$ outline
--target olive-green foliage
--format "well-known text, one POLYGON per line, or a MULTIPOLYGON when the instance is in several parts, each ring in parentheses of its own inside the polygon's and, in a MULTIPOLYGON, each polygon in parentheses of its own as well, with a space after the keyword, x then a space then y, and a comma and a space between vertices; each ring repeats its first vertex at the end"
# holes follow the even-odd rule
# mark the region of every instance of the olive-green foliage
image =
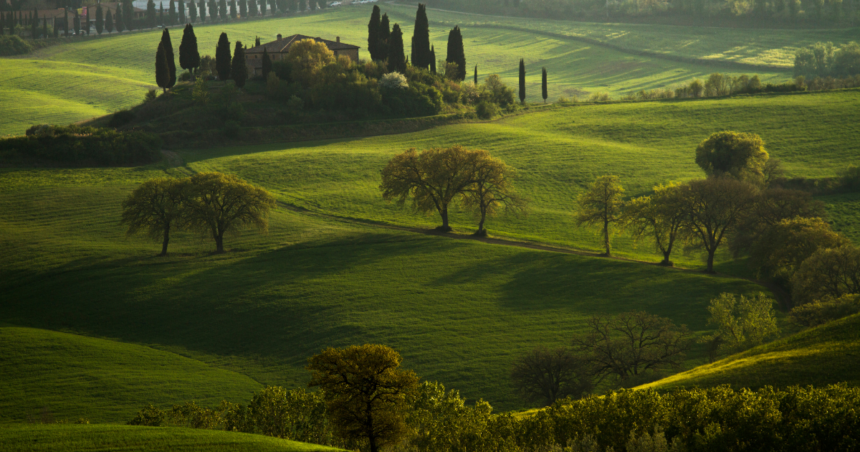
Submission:
POLYGON ((763 170, 769 157, 762 140, 758 135, 750 133, 739 133, 726 131, 713 134, 696 148, 696 163, 710 176, 730 176, 740 180, 746 180, 757 181, 764 176, 763 170))
POLYGON ((27 41, 16 35, 0 35, 0 56, 10 56, 26 54, 32 52, 32 46, 27 41))
POLYGON ((37 163, 64 166, 84 166, 89 165, 106 166, 135 165, 151 163, 160 160, 161 141, 156 135, 142 132, 119 132, 115 130, 90 127, 38 125, 28 129, 26 136, 0 139, 0 160, 8 164, 37 163))
POLYGON ((824 43, 819 42, 796 51, 794 62, 794 72, 796 76, 803 76, 811 78, 816 76, 823 77, 833 76, 837 77, 852 76, 860 73, 860 44, 852 42, 835 47, 831 42, 824 43))
POLYGON ((619 181, 618 176, 612 175, 600 176, 588 190, 581 194, 577 200, 578 208, 576 218, 579 225, 599 226, 603 239, 603 245, 607 256, 611 255, 611 247, 610 242, 613 232, 610 225, 622 220, 623 196, 624 190, 619 181))
POLYGON ((847 245, 834 249, 823 248, 818 250, 802 263, 792 278, 792 297, 795 304, 799 305, 815 301, 823 301, 851 294, 860 294, 860 249, 852 245, 847 245))
POLYGON ((143 230, 153 239, 161 238, 163 242, 162 255, 166 255, 171 228, 176 228, 182 217, 185 185, 182 181, 176 179, 161 178, 148 180, 135 189, 123 203, 123 213, 121 223, 128 226, 127 236, 143 230))
POLYGON ((850 243, 848 239, 832 230, 830 225, 820 218, 808 218, 797 217, 790 219, 786 219, 766 228, 753 244, 750 249, 750 267, 760 275, 772 277, 784 281, 788 281, 800 265, 817 250, 823 248, 837 248, 850 243))
POLYGON ((840 173, 841 179, 842 187, 847 190, 855 191, 860 190, 860 166, 856 165, 850 165, 840 173))
POLYGON ((826 299, 826 301, 816 301, 795 307, 789 313, 792 320, 797 323, 804 326, 809 327, 820 325, 835 320, 850 316, 860 312, 860 295, 856 294, 851 294, 833 299, 826 299))
POLYGON ((724 293, 711 301, 707 311, 710 313, 709 324, 716 326, 716 333, 706 338, 716 344, 716 348, 723 348, 737 351, 753 347, 779 334, 774 309, 774 300, 762 293, 747 297, 743 295, 724 293))
POLYGON ((624 203, 623 222, 636 240, 646 236, 653 238, 657 249, 663 254, 661 265, 673 265, 670 258, 676 242, 684 237, 687 232, 687 212, 685 206, 685 188, 678 184, 670 184, 654 186, 652 195, 639 197, 624 203))
POLYGON ((323 391, 309 392, 302 389, 287 390, 281 387, 276 387, 269 386, 255 394, 247 408, 248 419, 253 426, 253 430, 243 430, 286 439, 319 444, 334 444, 334 436, 333 427, 328 421, 323 391))
POLYGON ((568 348, 560 347, 551 350, 544 347, 539 347, 519 357, 513 366, 511 373, 512 382, 523 399, 532 403, 537 402, 547 406, 553 404, 556 400, 567 397, 580 398, 584 393, 592 391, 591 371, 584 360, 574 355, 568 348))

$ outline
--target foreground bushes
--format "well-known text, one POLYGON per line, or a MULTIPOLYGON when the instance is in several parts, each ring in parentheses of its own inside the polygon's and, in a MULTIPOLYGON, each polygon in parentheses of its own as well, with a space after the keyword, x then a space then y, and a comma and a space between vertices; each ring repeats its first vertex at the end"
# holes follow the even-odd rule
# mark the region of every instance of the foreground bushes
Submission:
MULTIPOLYGON (((424 382, 409 399, 410 409, 406 419, 410 434, 407 439, 388 450, 408 452, 599 451, 848 451, 860 448, 860 389, 837 384, 826 388, 792 387, 786 389, 734 390, 726 386, 707 389, 681 389, 663 394, 652 391, 621 391, 574 401, 567 399, 531 416, 494 415, 489 404, 480 400, 470 407, 456 391, 446 391, 441 384, 424 382)), ((321 396, 300 390, 289 391, 270 387, 258 392, 248 407, 226 403, 212 411, 191 404, 179 405, 166 412, 147 406, 131 423, 139 425, 178 425, 259 433, 328 445, 364 449, 361 444, 347 444, 333 436, 321 396)))
POLYGON ((114 130, 89 127, 40 125, 29 128, 24 137, 15 137, 0 140, 0 161, 8 163, 46 163, 70 166, 85 166, 90 165, 103 166, 135 165, 152 163, 161 160, 161 142, 157 135, 139 132, 118 132, 114 130))

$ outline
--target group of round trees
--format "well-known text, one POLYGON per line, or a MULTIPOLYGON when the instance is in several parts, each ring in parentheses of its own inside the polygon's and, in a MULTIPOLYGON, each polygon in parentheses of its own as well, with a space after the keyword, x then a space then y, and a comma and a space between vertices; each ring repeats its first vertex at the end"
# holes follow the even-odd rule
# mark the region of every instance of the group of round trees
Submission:
POLYGON ((260 231, 266 231, 268 226, 268 214, 275 205, 275 198, 265 189, 252 185, 234 176, 213 172, 196 174, 188 178, 181 179, 163 178, 146 181, 135 189, 122 204, 123 211, 121 223, 127 226, 129 235, 141 232, 162 240, 162 256, 166 255, 172 231, 185 229, 210 236, 215 241, 217 253, 224 252, 224 238, 226 234, 235 232, 244 227, 252 227, 260 231))

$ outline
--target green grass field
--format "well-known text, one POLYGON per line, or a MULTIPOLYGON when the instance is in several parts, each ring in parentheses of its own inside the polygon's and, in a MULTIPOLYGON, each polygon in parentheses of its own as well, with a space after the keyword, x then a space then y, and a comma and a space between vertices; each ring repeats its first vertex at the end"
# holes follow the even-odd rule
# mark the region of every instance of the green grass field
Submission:
MULTIPOLYGON (((559 21, 514 20, 430 10, 431 37, 440 58, 444 58, 448 29, 455 24, 462 25, 470 76, 473 65, 478 65, 481 78, 492 73, 499 73, 507 83, 516 84, 518 59, 525 58, 527 63, 529 101, 539 101, 540 68, 546 66, 549 72, 550 100, 586 92, 607 92, 614 95, 669 86, 714 72, 758 72, 764 81, 781 81, 789 78, 792 55, 797 46, 821 40, 839 43, 854 39, 855 30, 800 31, 779 31, 708 29, 641 25, 599 24, 559 21), (636 54, 644 51, 705 60, 733 61, 774 66, 757 70, 726 69, 709 64, 685 63, 636 54), (583 37, 627 49, 622 51, 580 41, 576 37, 583 37)), ((25 57, 0 59, 0 110, 10 113, 0 118, 0 135, 19 135, 33 123, 64 123, 85 120, 140 103, 147 89, 154 88, 153 55, 161 34, 154 30, 93 38, 48 47, 25 57)), ((224 30, 232 40, 251 44, 258 35, 263 41, 273 39, 275 35, 299 33, 330 38, 339 36, 346 41, 366 48, 366 28, 371 5, 332 9, 320 14, 225 24, 195 26, 200 53, 213 55, 218 36, 224 30)), ((383 7, 403 28, 408 52, 415 7, 387 5, 383 7)), ((175 28, 172 37, 176 49, 181 39, 181 29, 175 28)))
POLYGON ((651 388, 663 390, 678 387, 705 387, 728 384, 736 388, 757 388, 768 385, 778 387, 794 385, 808 385, 821 386, 843 382, 853 385, 860 384, 860 362, 857 358, 860 354, 860 314, 803 331, 797 334, 772 342, 706 365, 639 387, 643 389, 651 388))
POLYGON ((114 422, 131 419, 139 409, 150 403, 160 406, 169 406, 181 400, 194 400, 203 405, 216 405, 222 400, 245 403, 261 385, 244 375, 212 367, 192 359, 146 347, 58 332, 26 328, 0 327, 0 376, 4 389, 0 395, 0 422, 22 422, 30 419, 41 420, 42 413, 49 413, 55 420, 72 421, 82 418, 95 422, 114 422))
POLYGON ((17 452, 116 451, 135 451, 158 452, 164 451, 195 452, 199 451, 212 452, 228 451, 233 452, 322 452, 338 450, 322 446, 283 440, 265 436, 221 431, 169 428, 138 427, 109 425, 9 425, 0 427, 0 442, 4 451, 17 452))

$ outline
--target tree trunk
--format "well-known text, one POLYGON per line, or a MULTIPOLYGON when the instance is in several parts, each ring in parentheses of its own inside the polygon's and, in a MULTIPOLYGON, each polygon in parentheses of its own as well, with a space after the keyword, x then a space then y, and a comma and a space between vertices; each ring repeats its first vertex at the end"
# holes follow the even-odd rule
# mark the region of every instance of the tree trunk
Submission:
POLYGON ((216 246, 216 253, 222 253, 224 252, 223 239, 223 234, 221 234, 215 236, 216 246))
POLYGON ((713 250, 708 250, 707 268, 706 272, 709 273, 715 273, 713 266, 715 251, 715 249, 711 249, 713 250))
POLYGON ((440 211, 440 215, 442 219, 442 226, 435 228, 442 232, 449 232, 453 229, 449 226, 447 205, 442 207, 440 211))
POLYGON ((663 253, 664 257, 663 261, 659 264, 662 266, 667 266, 671 267, 675 265, 673 263, 670 259, 670 255, 671 251, 664 251, 663 253))
POLYGON ((169 237, 170 225, 168 224, 164 226, 163 236, 162 251, 160 255, 161 256, 166 256, 167 254, 168 247, 169 241, 169 237))
POLYGON ((478 226, 478 230, 475 235, 480 236, 485 236, 487 235, 485 230, 484 229, 484 225, 486 217, 486 208, 481 208, 481 218, 478 226))
POLYGON ((611 250, 609 234, 609 222, 608 220, 604 220, 604 227, 603 231, 604 235, 604 243, 606 251, 605 253, 606 257, 611 255, 611 250))

